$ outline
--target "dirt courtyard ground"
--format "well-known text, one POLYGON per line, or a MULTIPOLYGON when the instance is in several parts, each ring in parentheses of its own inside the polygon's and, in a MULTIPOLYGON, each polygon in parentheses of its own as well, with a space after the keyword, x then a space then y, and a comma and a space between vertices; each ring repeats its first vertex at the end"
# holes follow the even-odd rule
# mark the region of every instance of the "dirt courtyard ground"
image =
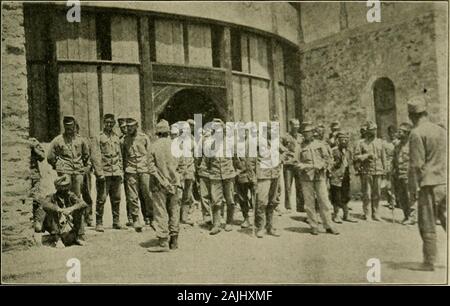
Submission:
MULTIPOLYGON (((66 262, 72 257, 81 261, 81 283, 199 283, 203 284, 212 283, 367 283, 367 261, 372 257, 381 261, 381 283, 446 283, 446 234, 441 227, 438 228, 439 250, 439 261, 435 272, 419 272, 409 269, 421 262, 421 242, 417 226, 404 226, 391 222, 391 211, 383 206, 382 213, 384 222, 360 221, 356 224, 348 223, 336 226, 342 234, 338 236, 322 233, 317 236, 311 236, 303 213, 284 214, 276 220, 282 236, 278 238, 269 236, 259 239, 254 237, 251 229, 243 230, 237 225, 232 232, 222 232, 215 236, 209 236, 207 229, 197 226, 182 226, 179 249, 173 252, 157 254, 147 252, 145 248, 157 242, 153 229, 147 227, 143 233, 137 233, 133 230, 117 231, 107 228, 105 233, 97 233, 91 229, 87 230, 88 243, 85 247, 73 246, 60 250, 44 246, 22 251, 4 252, 2 258, 2 278, 4 283, 67 283, 66 276, 68 269, 66 262)), ((352 213, 356 216, 361 212, 361 202, 351 202, 352 213)), ((401 219, 401 211, 395 211, 397 221, 401 219)), ((242 214, 236 212, 237 224, 242 214)))

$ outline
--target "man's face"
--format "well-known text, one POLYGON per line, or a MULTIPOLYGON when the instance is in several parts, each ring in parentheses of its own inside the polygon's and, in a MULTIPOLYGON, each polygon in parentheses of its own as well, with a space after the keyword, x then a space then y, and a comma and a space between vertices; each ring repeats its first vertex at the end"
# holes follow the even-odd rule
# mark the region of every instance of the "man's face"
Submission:
POLYGON ((299 126, 299 125, 295 123, 291 123, 290 126, 290 131, 291 133, 295 133, 298 132, 299 126))
POLYGON ((122 134, 125 134, 123 135, 127 134, 127 125, 125 124, 123 125, 122 125, 119 127, 122 134))
POLYGON ((73 135, 75 134, 75 124, 71 123, 73 124, 64 124, 64 129, 66 134, 73 135))
POLYGON ((128 135, 134 135, 136 133, 137 129, 137 124, 132 124, 134 125, 127 125, 127 131, 128 135))
POLYGON ((307 141, 308 142, 313 140, 313 133, 315 133, 311 130, 312 131, 305 131, 304 130, 303 135, 305 139, 305 141, 307 141))
POLYGON ((67 185, 59 186, 58 186, 57 190, 60 194, 64 194, 68 192, 70 190, 70 186, 68 183, 67 185))
POLYGON ((376 134, 376 129, 371 129, 366 131, 366 136, 370 138, 374 137, 376 134))
POLYGON ((324 128, 320 127, 316 129, 318 139, 323 139, 324 135, 324 128))
POLYGON ((341 148, 347 148, 348 146, 348 138, 344 137, 340 137, 339 140, 339 144, 341 148))
POLYGON ((115 121, 113 119, 109 118, 104 120, 104 127, 106 131, 111 131, 113 128, 115 124, 115 121))
POLYGON ((405 130, 400 129, 397 134, 398 134, 398 138, 401 140, 405 140, 408 139, 409 136, 409 132, 405 130))

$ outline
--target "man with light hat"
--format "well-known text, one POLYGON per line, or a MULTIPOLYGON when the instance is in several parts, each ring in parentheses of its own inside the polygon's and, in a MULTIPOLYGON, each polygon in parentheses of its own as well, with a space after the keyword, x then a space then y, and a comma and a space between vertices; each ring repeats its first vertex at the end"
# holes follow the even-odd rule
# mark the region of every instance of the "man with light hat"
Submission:
POLYGON ((409 144, 410 162, 410 179, 418 192, 418 219, 419 229, 423 243, 423 265, 418 269, 428 271, 433 271, 437 253, 436 218, 440 219, 442 227, 446 230, 447 220, 446 216, 447 204, 446 184, 447 180, 447 158, 446 131, 439 126, 429 121, 426 109, 426 104, 425 99, 421 96, 411 98, 408 102, 408 112, 409 118, 414 126, 410 134, 409 144))
POLYGON ((55 247, 62 248, 70 244, 85 245, 85 239, 80 239, 80 231, 82 233, 84 209, 88 206, 83 200, 70 190, 71 182, 70 176, 66 174, 57 177, 54 182, 56 192, 45 197, 39 200, 45 213, 40 220, 43 232, 48 231, 51 236, 51 241, 55 247))
POLYGON ((355 149, 355 154, 354 158, 360 163, 362 198, 363 202, 364 220, 369 220, 371 214, 373 221, 381 221, 378 210, 381 193, 381 183, 382 177, 386 174, 387 164, 385 146, 382 140, 376 137, 377 125, 371 121, 367 121, 365 129, 365 139, 358 143, 355 149))
POLYGON ((154 220, 153 224, 159 242, 157 246, 148 248, 148 252, 165 252, 178 248, 178 240, 180 216, 180 198, 182 190, 182 186, 180 178, 180 164, 180 158, 176 157, 178 152, 172 152, 172 140, 170 137, 170 128, 167 120, 160 120, 156 126, 156 133, 158 138, 153 144, 149 156, 149 172, 151 177, 154 203, 154 220))
POLYGON ((330 196, 331 202, 334 208, 334 212, 332 216, 332 220, 337 223, 342 223, 339 213, 341 208, 343 211, 343 220, 349 222, 358 222, 349 215, 348 203, 350 200, 350 165, 352 161, 352 156, 351 152, 348 148, 349 134, 339 130, 336 134, 337 144, 332 150, 333 164, 330 170, 330 196))
POLYGON ((323 225, 327 233, 336 235, 340 233, 331 225, 331 211, 332 207, 330 203, 326 182, 326 170, 330 167, 329 162, 328 150, 323 143, 315 140, 313 135, 315 128, 309 124, 305 124, 302 132, 304 139, 302 147, 299 153, 297 166, 302 182, 302 190, 305 203, 305 208, 308 218, 308 222, 311 227, 311 235, 319 235, 316 210, 315 207, 316 197, 320 216, 322 220, 323 225))
POLYGON ((149 184, 149 179, 148 156, 150 148, 150 141, 145 133, 138 131, 138 121, 134 118, 127 118, 127 134, 124 138, 122 144, 122 155, 124 166, 125 187, 127 198, 127 202, 133 221, 133 226, 139 233, 142 229, 142 225, 139 219, 139 200, 141 200, 140 206, 145 206, 144 212, 147 213, 144 217, 149 225, 151 220, 151 215, 148 214, 152 210, 151 204, 149 184), (142 193, 142 198, 139 197, 139 193, 142 193))
POLYGON ((288 150, 282 154, 286 157, 283 163, 283 171, 285 198, 285 208, 288 213, 292 211, 292 207, 290 199, 291 195, 292 185, 293 181, 295 182, 296 196, 295 194, 296 202, 296 207, 298 211, 304 211, 304 203, 303 196, 301 190, 301 184, 299 174, 299 172, 295 170, 295 156, 297 156, 300 149, 303 138, 299 132, 300 124, 298 119, 293 118, 289 120, 289 132, 281 138, 281 144, 288 150))
POLYGON ((104 205, 108 195, 110 196, 111 207, 113 218, 113 229, 122 229, 119 218, 120 216, 121 189, 123 170, 123 164, 120 141, 119 137, 115 134, 113 130, 115 123, 115 115, 108 113, 104 115, 103 124, 103 130, 95 141, 94 150, 96 156, 94 164, 94 172, 96 176, 96 187, 97 191, 96 210, 96 231, 103 232, 103 219, 104 205))
POLYGON ((406 122, 400 125, 397 133, 399 140, 394 148, 392 162, 392 179, 395 192, 396 198, 404 214, 404 218, 402 222, 405 225, 414 224, 414 209, 415 195, 416 191, 412 187, 413 184, 409 184, 408 175, 410 158, 409 147, 409 138, 412 125, 406 122))

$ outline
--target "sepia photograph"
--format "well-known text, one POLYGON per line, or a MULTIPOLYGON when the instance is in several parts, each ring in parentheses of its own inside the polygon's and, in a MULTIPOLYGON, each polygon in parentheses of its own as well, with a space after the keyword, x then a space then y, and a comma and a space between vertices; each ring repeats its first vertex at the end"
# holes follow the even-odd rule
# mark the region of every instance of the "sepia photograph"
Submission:
POLYGON ((449 1, 369 1, 2 1, 1 6, 1 281, 2 285, 72 285, 76 284, 147 285, 204 285, 204 293, 177 287, 171 301, 219 302, 270 301, 276 293, 262 288, 254 291, 208 291, 208 285, 449 285, 448 218, 449 1))

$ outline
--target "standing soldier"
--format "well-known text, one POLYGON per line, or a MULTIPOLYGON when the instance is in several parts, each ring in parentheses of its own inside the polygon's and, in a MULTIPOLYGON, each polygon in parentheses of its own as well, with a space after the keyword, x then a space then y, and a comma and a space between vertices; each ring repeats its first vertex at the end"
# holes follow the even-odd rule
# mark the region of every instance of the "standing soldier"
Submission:
POLYGON ((123 169, 123 163, 119 137, 115 134, 113 130, 115 123, 115 119, 113 114, 104 114, 104 127, 97 140, 95 148, 96 161, 94 165, 96 180, 97 197, 96 204, 96 231, 103 232, 103 220, 104 206, 107 196, 109 195, 111 204, 113 220, 113 229, 122 229, 119 218, 120 216, 121 188, 123 169))
POLYGON ((404 218, 402 224, 406 225, 410 224, 410 225, 414 224, 414 211, 413 204, 415 201, 414 197, 415 195, 415 189, 411 193, 408 177, 410 155, 409 152, 409 137, 412 126, 408 123, 402 123, 399 128, 398 134, 399 138, 394 150, 392 164, 393 185, 395 185, 396 197, 404 214, 404 218))
MULTIPOLYGON (((191 157, 184 156, 182 157, 184 165, 183 167, 184 171, 181 178, 183 187, 181 202, 181 217, 180 222, 183 224, 193 225, 194 224, 191 217, 191 213, 193 202, 193 190, 195 175, 195 164, 193 155, 191 157)), ((189 151, 193 154, 194 139, 190 131, 190 125, 185 121, 178 122, 178 127, 183 130, 181 135, 183 137, 190 138, 191 150, 189 151)))
POLYGON ((154 226, 159 242, 158 246, 148 248, 148 252, 165 252, 178 248, 178 240, 180 216, 180 207, 181 185, 179 173, 179 158, 176 158, 172 151, 172 141, 169 136, 170 130, 169 123, 165 120, 161 120, 156 126, 156 132, 158 139, 153 143, 151 151, 149 155, 149 172, 151 176, 154 201, 154 226))
POLYGON ((355 150, 355 159, 361 163, 361 186, 363 197, 363 202, 364 220, 369 220, 370 216, 370 212, 369 205, 371 204, 372 219, 375 221, 381 221, 378 213, 381 190, 381 184, 382 176, 385 175, 386 167, 386 158, 385 147, 382 140, 376 137, 377 125, 371 121, 367 121, 365 129, 365 138, 363 141, 359 142, 355 150))
POLYGON ((146 211, 149 211, 151 203, 150 201, 148 156, 150 148, 150 140, 146 135, 138 130, 138 123, 134 118, 129 118, 127 121, 127 134, 124 139, 122 145, 122 156, 124 163, 125 188, 127 195, 127 202, 133 221, 133 226, 138 233, 142 230, 142 226, 139 221, 139 190, 143 195, 143 200, 140 204, 146 206, 146 211))
POLYGON ((257 136, 255 128, 251 128, 251 130, 245 128, 245 133, 240 133, 238 142, 244 143, 245 147, 245 157, 238 156, 238 167, 239 173, 236 179, 237 198, 240 205, 244 220, 241 225, 242 228, 247 228, 251 226, 251 223, 249 217, 249 212, 250 208, 256 206, 253 205, 256 195, 255 193, 256 177, 255 169, 256 165, 256 158, 250 156, 250 137, 255 137, 257 136))
MULTIPOLYGON (((210 197, 210 184, 209 173, 207 165, 207 158, 203 153, 201 157, 196 157, 195 159, 196 173, 198 181, 200 198, 201 203, 203 220, 205 224, 212 224, 211 200, 210 197)), ((211 140, 210 135, 211 131, 205 128, 203 132, 201 140, 203 149, 211 140)))
POLYGON ((292 206, 290 200, 291 189, 293 181, 295 181, 296 195, 296 205, 297 211, 304 212, 304 203, 303 196, 301 190, 301 184, 299 174, 295 169, 294 162, 295 158, 292 157, 297 156, 300 149, 303 139, 302 135, 298 132, 300 125, 298 119, 289 119, 289 131, 281 140, 281 144, 288 150, 284 154, 286 155, 286 159, 283 164, 283 175, 285 187, 285 207, 288 213, 292 211, 292 206))
MULTIPOLYGON (((124 116, 119 116, 117 120, 118 124, 121 134, 119 137, 121 147, 122 147, 123 141, 127 133, 127 118, 124 116)), ((131 212, 128 205, 126 205, 126 209, 128 222, 127 221, 126 226, 132 226, 133 224, 132 215, 131 217, 131 212)), ((126 201, 128 201, 128 194, 126 188, 124 188, 126 201)), ((126 184, 126 178, 125 176, 123 177, 124 181, 124 187, 126 184)), ((126 167, 123 165, 122 170, 126 167)), ((123 163, 123 158, 122 161, 123 163)))
POLYGON ((337 138, 337 145, 332 150, 333 159, 334 163, 331 169, 330 190, 330 196, 334 209, 332 220, 336 223, 342 223, 339 215, 339 211, 342 207, 343 213, 343 220, 349 222, 358 222, 349 215, 348 203, 350 200, 350 164, 352 160, 351 152, 348 148, 349 134, 339 131, 336 136, 337 138))
MULTIPOLYGON (((259 143, 258 148, 258 157, 255 163, 255 170, 257 179, 256 204, 254 208, 255 218, 256 237, 263 238, 263 229, 265 228, 268 234, 277 237, 281 236, 274 225, 274 212, 279 203, 279 188, 281 169, 281 164, 279 160, 276 164, 270 153, 272 152, 271 148, 273 144, 271 137, 271 127, 268 123, 267 129, 263 129, 262 136, 267 140, 266 143, 259 143)), ((278 139, 274 139, 273 141, 278 141, 278 139)))
MULTIPOLYGON (((83 181, 83 177, 87 166, 89 166, 90 152, 89 146, 85 139, 76 134, 76 120, 74 116, 67 115, 63 117, 63 122, 64 130, 63 134, 57 136, 50 142, 49 149, 47 156, 47 161, 57 173, 59 177, 66 174, 70 177, 70 189, 77 197, 81 198, 82 196, 81 189, 83 181)), ((82 241, 84 238, 84 219, 83 217, 80 227, 76 228, 79 232, 77 234, 82 241)), ((82 209, 83 215, 85 212, 85 208, 82 209)))
POLYGON ((300 172, 302 183, 302 190, 305 203, 305 208, 308 218, 308 222, 311 227, 311 235, 318 235, 318 230, 317 217, 315 209, 315 198, 317 197, 318 206, 323 225, 327 233, 338 235, 340 233, 331 226, 331 209, 326 182, 326 171, 329 167, 328 149, 322 143, 315 140, 313 136, 314 128, 311 124, 306 124, 303 131, 304 140, 302 148, 299 154, 297 167, 300 172))
POLYGON ((446 131, 437 125, 430 122, 428 116, 426 109, 426 103, 423 97, 414 97, 408 101, 408 108, 409 118, 414 126, 410 135, 410 172, 412 181, 419 191, 418 202, 418 220, 419 228, 423 243, 423 252, 424 260, 420 270, 433 271, 437 253, 437 244, 435 218, 438 218, 441 222, 442 227, 446 230, 446 221, 447 197, 446 193, 447 171, 446 131), (437 217, 434 207, 437 206, 437 217))
POLYGON ((37 199, 39 198, 41 190, 40 189, 41 176, 39 168, 39 163, 46 159, 45 152, 38 140, 35 138, 30 138, 29 141, 31 152, 30 166, 31 174, 31 193, 30 195, 33 199, 33 224, 35 232, 41 232, 42 230, 41 222, 39 222, 43 213, 42 207, 37 199))
POLYGON ((227 212, 225 230, 231 232, 234 214, 234 180, 236 175, 234 165, 234 158, 225 156, 226 148, 224 128, 224 124, 221 119, 216 118, 212 120, 214 125, 213 129, 215 134, 217 133, 216 137, 211 136, 212 138, 211 147, 216 154, 212 157, 207 157, 207 166, 210 182, 210 193, 213 218, 213 227, 209 234, 212 235, 218 234, 221 230, 221 211, 225 200, 227 207, 227 212), (221 139, 215 139, 218 135, 221 139))
POLYGON ((395 146, 397 142, 396 134, 396 130, 394 126, 390 125, 387 130, 388 130, 388 140, 383 140, 385 148, 386 156, 386 169, 385 174, 382 180, 382 193, 385 194, 388 204, 389 209, 394 209, 396 205, 395 192, 393 191, 392 180, 392 169, 391 169, 393 157, 395 146))

